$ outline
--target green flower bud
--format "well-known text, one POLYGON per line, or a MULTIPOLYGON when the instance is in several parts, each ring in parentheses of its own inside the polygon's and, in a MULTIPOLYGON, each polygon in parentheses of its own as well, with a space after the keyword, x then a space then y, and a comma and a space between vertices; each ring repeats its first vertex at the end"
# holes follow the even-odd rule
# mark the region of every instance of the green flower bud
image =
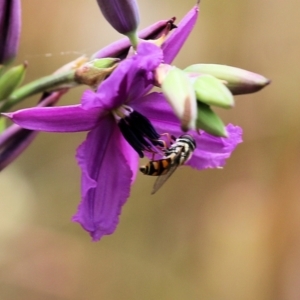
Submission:
POLYGON ((189 73, 200 74, 209 74, 219 79, 224 81, 224 83, 232 93, 234 95, 253 93, 260 90, 270 83, 270 80, 261 75, 245 70, 229 66, 224 65, 212 64, 196 64, 188 67, 184 70, 189 73))
POLYGON ((9 97, 14 90, 21 84, 24 78, 26 69, 27 67, 27 62, 25 62, 21 65, 13 67, 3 74, 0 78, 0 101, 4 100, 9 97))
POLYGON ((223 108, 232 108, 234 105, 234 99, 231 93, 227 87, 218 79, 213 76, 209 75, 200 75, 195 81, 193 86, 198 100, 209 105, 211 105, 223 108))
POLYGON ((165 76, 162 82, 161 86, 163 93, 173 109, 175 113, 181 122, 181 128, 183 131, 187 131, 190 129, 195 129, 195 124, 197 116, 197 104, 194 90, 192 84, 189 79, 187 75, 181 70, 175 67, 173 67, 165 76))
POLYGON ((6 119, 3 117, 1 117, 0 120, 0 135, 6 128, 6 119))
POLYGON ((199 102, 198 101, 197 106, 198 110, 196 123, 197 127, 197 129, 202 129, 208 133, 213 135, 216 136, 227 137, 228 135, 224 124, 222 121, 214 111, 206 104, 199 102))
POLYGON ((93 88, 97 88, 97 87, 107 76, 111 74, 114 69, 116 68, 117 64, 120 60, 117 58, 104 58, 102 59, 95 59, 80 66, 75 72, 75 81, 81 84, 85 84, 93 88))

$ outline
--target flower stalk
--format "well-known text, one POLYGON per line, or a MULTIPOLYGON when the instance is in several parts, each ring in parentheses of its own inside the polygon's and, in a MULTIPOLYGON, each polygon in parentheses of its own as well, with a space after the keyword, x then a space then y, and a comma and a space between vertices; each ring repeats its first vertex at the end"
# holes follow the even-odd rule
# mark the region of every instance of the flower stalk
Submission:
POLYGON ((7 99, 3 105, 0 109, 1 112, 6 112, 15 105, 19 103, 23 100, 31 96, 45 91, 49 91, 67 88, 77 85, 78 83, 75 82, 75 70, 70 70, 64 72, 43 77, 33 81, 21 87, 13 92, 7 99))

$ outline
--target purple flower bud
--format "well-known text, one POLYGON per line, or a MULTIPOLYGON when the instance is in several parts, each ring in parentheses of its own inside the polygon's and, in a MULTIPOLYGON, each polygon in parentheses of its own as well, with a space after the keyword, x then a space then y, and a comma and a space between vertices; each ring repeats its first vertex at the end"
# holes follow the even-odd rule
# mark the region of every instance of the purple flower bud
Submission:
POLYGON ((20 31, 21 23, 21 7, 20 0, 0 0, 0 64, 4 64, 8 63, 13 60, 17 53, 19 42, 20 31))
POLYGON ((122 34, 127 35, 136 31, 139 24, 139 14, 137 2, 134 0, 97 0, 99 6, 102 13, 105 18, 111 25, 117 31, 122 34))
MULTIPOLYGON (((34 139, 38 133, 38 131, 35 131, 21 128, 19 125, 13 124, 2 132, 1 131, 0 138, 0 171, 1 171, 18 157, 31 143, 34 139)), ((67 90, 61 90, 61 91, 49 93, 44 93, 41 98, 40 103, 37 105, 40 107, 46 107, 53 106, 67 90)))

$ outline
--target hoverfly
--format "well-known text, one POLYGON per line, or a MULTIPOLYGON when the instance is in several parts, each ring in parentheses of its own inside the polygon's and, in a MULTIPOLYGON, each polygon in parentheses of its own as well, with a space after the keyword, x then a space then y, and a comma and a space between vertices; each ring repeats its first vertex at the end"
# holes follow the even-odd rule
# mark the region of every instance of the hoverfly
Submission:
POLYGON ((140 170, 143 174, 153 176, 159 176, 155 182, 152 192, 152 194, 156 193, 174 172, 178 166, 182 165, 188 161, 191 157, 196 147, 196 143, 194 138, 190 135, 186 134, 182 134, 178 139, 173 138, 174 142, 169 147, 164 149, 164 157, 159 160, 153 160, 149 161, 146 165, 140 167, 140 170))

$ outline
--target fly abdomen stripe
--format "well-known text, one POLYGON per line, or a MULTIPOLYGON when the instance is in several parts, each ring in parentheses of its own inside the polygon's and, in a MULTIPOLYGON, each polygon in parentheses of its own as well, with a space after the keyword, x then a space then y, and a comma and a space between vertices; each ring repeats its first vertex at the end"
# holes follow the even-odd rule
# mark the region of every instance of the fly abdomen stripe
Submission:
POLYGON ((171 163, 171 159, 170 158, 166 158, 164 159, 163 159, 155 161, 148 161, 150 162, 146 165, 141 167, 140 170, 140 171, 146 175, 155 176, 166 174, 171 163))

